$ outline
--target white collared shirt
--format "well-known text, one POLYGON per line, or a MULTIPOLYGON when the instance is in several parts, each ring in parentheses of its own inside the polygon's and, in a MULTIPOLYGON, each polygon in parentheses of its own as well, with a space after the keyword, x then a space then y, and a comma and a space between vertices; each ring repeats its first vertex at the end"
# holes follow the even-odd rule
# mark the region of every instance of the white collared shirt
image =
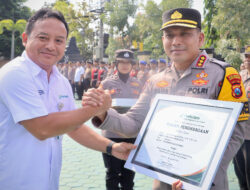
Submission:
POLYGON ((79 82, 81 78, 81 77, 84 73, 85 70, 84 69, 81 65, 80 67, 77 67, 75 73, 74 80, 75 82, 79 82))
POLYGON ((58 189, 62 155, 62 137, 57 137, 49 138, 43 141, 39 140, 35 137, 18 122, 47 115, 50 113, 61 111, 66 111, 75 109, 74 101, 71 87, 67 79, 59 73, 58 69, 54 65, 51 73, 49 83, 47 77, 47 73, 36 64, 28 58, 27 54, 24 52, 21 57, 18 57, 1 68, 0 73, 0 161, 0 188, 8 190, 54 190, 58 189))

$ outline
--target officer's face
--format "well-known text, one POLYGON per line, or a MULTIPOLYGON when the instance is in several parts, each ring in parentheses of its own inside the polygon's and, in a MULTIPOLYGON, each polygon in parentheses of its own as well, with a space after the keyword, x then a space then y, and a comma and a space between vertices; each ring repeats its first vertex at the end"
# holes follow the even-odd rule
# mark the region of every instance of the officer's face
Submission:
POLYGON ((40 20, 36 21, 32 30, 29 36, 25 33, 22 34, 23 44, 25 47, 26 52, 31 60, 46 71, 50 71, 51 70, 53 65, 57 63, 63 57, 66 44, 67 35, 67 31, 63 23, 57 19, 53 18, 47 18, 49 19, 40 20))
POLYGON ((202 45, 204 40, 204 34, 199 31, 196 29, 192 29, 184 27, 174 26, 175 27, 170 27, 164 30, 162 40, 165 52, 170 58, 173 63, 189 65, 195 60, 198 55, 200 51, 199 49, 202 45))
POLYGON ((117 68, 119 72, 123 74, 127 74, 130 73, 131 69, 132 71, 132 66, 131 61, 125 60, 120 60, 119 59, 117 68))
POLYGON ((247 70, 249 71, 250 69, 250 55, 245 55, 244 65, 247 70))

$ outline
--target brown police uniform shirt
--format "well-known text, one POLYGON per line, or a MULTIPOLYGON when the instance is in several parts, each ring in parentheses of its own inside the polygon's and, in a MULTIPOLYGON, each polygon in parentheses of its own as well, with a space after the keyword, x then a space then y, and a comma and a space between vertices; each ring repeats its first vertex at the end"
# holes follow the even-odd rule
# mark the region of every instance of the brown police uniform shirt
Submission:
MULTIPOLYGON (((242 78, 243 83, 245 88, 248 100, 248 105, 250 106, 250 74, 247 70, 242 70, 244 71, 240 72, 240 74, 242 78)), ((245 138, 246 140, 250 140, 250 117, 246 123, 247 127, 246 125, 245 138)), ((249 107, 248 109, 250 109, 250 107, 249 107)))
MULTIPOLYGON (((101 87, 106 90, 106 88, 110 92, 112 99, 117 98, 132 98, 137 99, 139 96, 142 87, 140 83, 137 79, 133 77, 129 77, 126 83, 125 83, 119 78, 118 73, 107 78, 103 81, 101 83, 101 87)), ((116 133, 109 131, 103 130, 102 133, 105 137, 112 138, 122 138, 122 136, 116 133)))
MULTIPOLYGON (((236 70, 225 63, 208 57, 205 51, 200 53, 200 54, 188 69, 180 77, 173 66, 160 73, 155 75, 146 82, 144 89, 137 102, 126 114, 118 114, 115 110, 111 109, 108 110, 107 116, 104 121, 98 128, 120 132, 130 137, 135 137, 138 133, 148 112, 151 102, 157 93, 160 93, 201 98, 210 99, 215 99, 228 101, 245 102, 245 106, 238 120, 247 120, 249 114, 246 109, 247 103, 246 94, 240 76, 236 70)), ((227 182, 227 167, 239 149, 244 139, 244 128, 240 122, 238 122, 233 133, 218 170, 213 183, 214 184, 211 189, 215 190, 224 190, 228 189, 227 182)), ((156 182, 153 188, 156 190, 171 189, 171 187, 161 182, 156 182)), ((97 125, 95 117, 92 121, 96 125, 97 125)))
POLYGON ((137 78, 142 85, 144 85, 146 81, 148 78, 148 71, 147 70, 141 71, 143 70, 139 70, 137 74, 137 78))

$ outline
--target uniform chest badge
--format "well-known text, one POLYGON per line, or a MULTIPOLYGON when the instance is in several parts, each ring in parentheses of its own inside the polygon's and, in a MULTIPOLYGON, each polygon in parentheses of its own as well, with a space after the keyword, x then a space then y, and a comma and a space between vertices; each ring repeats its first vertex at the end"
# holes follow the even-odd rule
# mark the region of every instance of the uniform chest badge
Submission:
POLYGON ((62 102, 58 102, 57 105, 58 112, 59 111, 61 111, 63 109, 64 105, 62 102))
POLYGON ((111 95, 116 93, 116 90, 115 89, 111 89, 110 91, 109 89, 109 92, 111 95))
POLYGON ((207 85, 209 81, 210 80, 206 80, 203 78, 207 78, 208 74, 203 70, 201 73, 197 73, 196 76, 198 79, 196 80, 192 80, 192 84, 196 86, 200 86, 207 85))
POLYGON ((166 81, 163 80, 159 82, 156 84, 156 86, 161 88, 166 87, 170 84, 166 81))
POLYGON ((207 58, 205 55, 201 55, 198 60, 196 64, 196 67, 200 67, 199 68, 203 67, 205 62, 207 58))
POLYGON ((135 82, 131 82, 131 85, 135 87, 139 87, 139 83, 135 82))
POLYGON ((229 82, 232 86, 231 88, 232 90, 232 96, 236 98, 240 98, 242 95, 241 79, 240 75, 238 74, 232 74, 228 76, 227 77, 227 78, 229 82))

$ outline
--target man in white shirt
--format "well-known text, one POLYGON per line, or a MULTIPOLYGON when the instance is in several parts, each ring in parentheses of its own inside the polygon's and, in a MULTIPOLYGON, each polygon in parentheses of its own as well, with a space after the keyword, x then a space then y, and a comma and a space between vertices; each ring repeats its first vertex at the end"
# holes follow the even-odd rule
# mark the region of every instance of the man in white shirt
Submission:
POLYGON ((59 185, 59 178, 61 166, 62 154, 62 135, 66 133, 77 142, 90 148, 111 154, 122 159, 126 159, 130 150, 134 148, 133 145, 125 143, 115 143, 99 135, 83 124, 86 121, 93 115, 107 109, 111 105, 111 100, 107 94, 98 96, 102 101, 96 109, 91 107, 76 109, 74 105, 74 101, 72 91, 68 81, 58 70, 55 65, 62 57, 65 49, 68 32, 68 27, 63 15, 59 12, 48 9, 41 9, 34 14, 29 20, 25 31, 22 35, 23 43, 25 50, 23 54, 5 65, 0 72, 0 177, 0 189, 9 190, 57 190, 59 185))
POLYGON ((75 80, 76 91, 78 96, 78 100, 81 100, 83 93, 82 83, 85 70, 84 69, 79 61, 76 63, 77 67, 75 73, 74 82, 75 80))

